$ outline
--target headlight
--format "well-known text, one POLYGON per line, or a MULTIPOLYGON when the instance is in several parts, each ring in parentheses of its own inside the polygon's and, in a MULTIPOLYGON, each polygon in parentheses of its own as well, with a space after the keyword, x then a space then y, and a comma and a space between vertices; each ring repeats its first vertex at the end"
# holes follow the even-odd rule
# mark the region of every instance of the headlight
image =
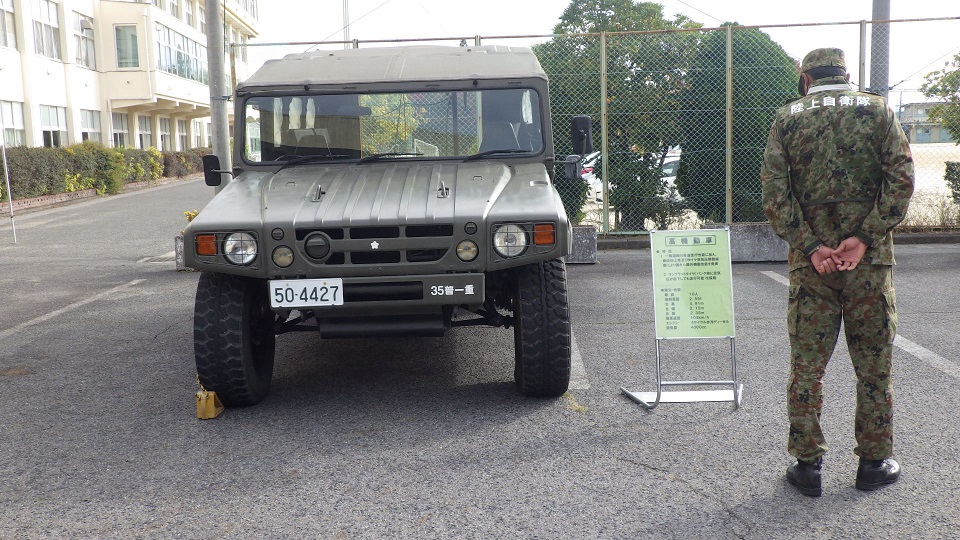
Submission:
POLYGON ((472 240, 463 240, 457 246, 457 255, 463 262, 470 262, 476 259, 478 255, 478 246, 472 240))
POLYGON ((294 255, 292 249, 286 246, 279 246, 273 251, 272 258, 275 265, 282 268, 287 268, 294 262, 294 255))
POLYGON ((223 245, 224 256, 230 262, 237 265, 248 265, 256 259, 257 255, 257 242, 251 234, 244 232, 239 232, 227 235, 224 240, 223 245))
POLYGON ((493 239, 493 245, 496 252, 500 255, 507 258, 515 257, 520 255, 526 250, 528 242, 526 231, 520 226, 513 224, 500 225, 494 232, 493 239))

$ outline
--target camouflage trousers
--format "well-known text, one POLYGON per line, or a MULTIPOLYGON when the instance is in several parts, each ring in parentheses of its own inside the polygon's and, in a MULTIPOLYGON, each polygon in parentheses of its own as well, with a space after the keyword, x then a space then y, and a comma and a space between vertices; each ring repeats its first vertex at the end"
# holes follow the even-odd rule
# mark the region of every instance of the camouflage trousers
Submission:
POLYGON ((790 271, 790 290, 787 313, 791 352, 791 367, 787 393, 789 424, 788 451, 798 459, 813 460, 824 454, 828 449, 820 425, 823 396, 823 378, 827 364, 836 345, 842 320, 848 349, 857 378, 855 426, 856 454, 866 459, 883 459, 892 455, 893 435, 892 426, 893 390, 891 380, 892 346, 896 330, 897 318, 891 266, 860 264, 857 269, 820 276, 811 266, 790 271))

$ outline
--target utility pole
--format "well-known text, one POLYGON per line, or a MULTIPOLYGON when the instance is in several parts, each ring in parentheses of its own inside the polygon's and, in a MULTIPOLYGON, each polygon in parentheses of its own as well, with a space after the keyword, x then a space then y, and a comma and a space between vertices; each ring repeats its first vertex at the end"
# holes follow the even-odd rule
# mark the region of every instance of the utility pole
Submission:
POLYGON ((350 49, 350 34, 349 29, 350 25, 349 12, 349 0, 343 0, 343 33, 344 49, 350 49))
MULTIPOLYGON (((226 79, 225 54, 224 15, 220 0, 205 0, 205 8, 207 16, 207 51, 209 71, 210 104, 213 153, 219 158, 221 170, 232 170, 229 133, 228 102, 231 92, 226 79)), ((228 182, 233 178, 228 174, 224 181, 228 182)), ((215 189, 218 193, 222 188, 223 183, 215 189)))
MULTIPOLYGON (((875 22, 872 24, 871 43, 871 54, 869 90, 887 98, 889 90, 889 38, 890 26, 887 22, 879 24, 875 22)), ((885 21, 890 20, 890 0, 873 0, 872 21, 885 21)))

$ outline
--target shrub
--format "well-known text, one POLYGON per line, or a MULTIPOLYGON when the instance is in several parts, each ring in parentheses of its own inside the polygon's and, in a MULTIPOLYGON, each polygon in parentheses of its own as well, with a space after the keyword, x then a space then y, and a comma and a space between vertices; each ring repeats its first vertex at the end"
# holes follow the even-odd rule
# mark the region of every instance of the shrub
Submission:
POLYGON ((22 199, 63 192, 65 188, 65 180, 68 174, 68 155, 64 148, 51 148, 11 147, 6 150, 13 199, 22 199))
POLYGON ((117 194, 122 187, 123 155, 118 149, 108 148, 98 143, 88 141, 65 149, 70 159, 70 170, 73 175, 79 175, 82 180, 81 184, 95 188, 99 194, 117 194))
POLYGON ((149 155, 149 163, 150 167, 149 172, 150 176, 148 180, 157 180, 163 177, 163 160, 161 152, 155 148, 151 147, 146 150, 149 155))
POLYGON ((202 171, 202 156, 211 152, 209 149, 202 148, 176 152, 162 152, 163 173, 163 177, 176 177, 180 178, 186 175, 202 171))
POLYGON ((122 183, 128 183, 148 181, 154 179, 151 175, 153 170, 152 157, 149 151, 137 149, 124 148, 120 150, 122 155, 123 161, 122 173, 120 177, 122 183))
POLYGON ((960 162, 946 162, 945 167, 945 179, 952 192, 953 201, 960 205, 960 162))

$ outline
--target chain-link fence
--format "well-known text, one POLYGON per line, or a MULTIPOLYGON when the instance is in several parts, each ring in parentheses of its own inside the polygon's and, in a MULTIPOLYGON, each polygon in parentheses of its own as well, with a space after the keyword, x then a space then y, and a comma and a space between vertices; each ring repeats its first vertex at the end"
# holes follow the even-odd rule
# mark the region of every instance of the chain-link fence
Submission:
MULTIPOLYGON (((945 175, 948 162, 960 161, 960 148, 947 127, 939 120, 935 102, 920 91, 926 75, 943 68, 960 50, 946 37, 960 33, 960 18, 899 21, 744 27, 739 26, 692 30, 541 36, 474 37, 409 41, 353 41, 352 47, 424 43, 452 45, 529 44, 532 38, 540 42, 532 46, 548 75, 557 158, 570 154, 569 129, 571 117, 585 114, 593 117, 595 152, 584 157, 585 199, 574 220, 596 224, 603 234, 632 233, 652 229, 697 227, 704 221, 733 223, 763 221, 759 172, 768 131, 777 107, 798 96, 798 61, 812 47, 837 46, 845 50, 853 88, 869 88, 872 83, 889 100, 911 142, 916 165, 916 193, 904 225, 934 228, 958 226, 958 208, 945 175), (890 57, 871 57, 872 44, 886 40, 890 43, 890 57)), ((309 48, 343 48, 343 43, 303 44, 270 47, 272 57, 309 48)), ((560 166, 556 178, 564 176, 560 166)))

